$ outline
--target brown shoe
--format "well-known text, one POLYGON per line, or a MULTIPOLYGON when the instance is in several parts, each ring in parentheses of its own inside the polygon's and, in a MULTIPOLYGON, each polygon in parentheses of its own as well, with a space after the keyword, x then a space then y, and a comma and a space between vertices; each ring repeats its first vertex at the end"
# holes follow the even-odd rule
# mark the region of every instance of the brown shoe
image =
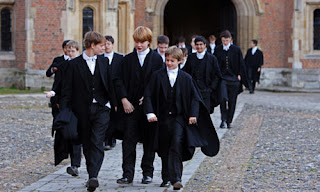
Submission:
POLYGON ((179 189, 183 188, 183 186, 181 182, 179 181, 175 182, 173 185, 173 189, 176 190, 181 190, 179 189))

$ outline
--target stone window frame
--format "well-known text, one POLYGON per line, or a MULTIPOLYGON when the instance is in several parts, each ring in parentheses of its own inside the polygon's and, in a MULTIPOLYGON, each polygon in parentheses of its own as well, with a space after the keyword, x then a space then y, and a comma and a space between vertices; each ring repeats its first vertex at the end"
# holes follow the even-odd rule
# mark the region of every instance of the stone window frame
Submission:
POLYGON ((320 57, 320 50, 314 50, 314 12, 316 9, 320 9, 320 2, 310 1, 305 3, 307 4, 306 5, 304 13, 305 13, 305 28, 306 32, 305 41, 305 46, 301 46, 304 47, 305 47, 305 51, 306 55, 305 56, 309 58, 313 58, 319 59, 320 57))
MULTIPOLYGON (((15 38, 14 40, 15 34, 15 25, 14 21, 15 21, 14 15, 15 17, 13 5, 9 4, 0 4, 0 14, 2 10, 6 8, 10 10, 11 18, 11 44, 12 50, 8 51, 1 50, 1 45, 0 48, 0 61, 1 59, 1 55, 8 54, 12 54, 13 56, 15 48, 15 46, 14 48, 15 44, 14 42, 15 38)), ((1 26, 0 28, 0 46, 1 44, 1 26)), ((0 15, 0 25, 1 23, 1 13, 0 15)))

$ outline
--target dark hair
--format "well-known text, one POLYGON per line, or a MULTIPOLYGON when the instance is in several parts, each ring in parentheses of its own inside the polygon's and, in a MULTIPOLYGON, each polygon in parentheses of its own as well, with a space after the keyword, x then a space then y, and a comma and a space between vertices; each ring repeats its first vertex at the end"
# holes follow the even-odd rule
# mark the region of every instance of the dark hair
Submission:
POLYGON ((183 56, 187 56, 188 54, 188 49, 186 48, 180 48, 183 54, 183 56))
POLYGON ((195 45, 197 42, 201 42, 200 41, 204 43, 205 45, 206 43, 206 39, 202 36, 197 36, 194 41, 195 45))
POLYGON ((258 41, 254 39, 251 41, 257 46, 258 45, 258 41))
POLYGON ((112 42, 110 43, 114 44, 114 38, 112 36, 106 35, 105 38, 106 40, 112 42))
POLYGON ((232 36, 229 30, 226 30, 222 32, 221 31, 220 38, 224 37, 225 38, 231 38, 232 36))
POLYGON ((63 40, 62 47, 64 49, 66 45, 70 40, 65 40, 64 42, 63 40))
POLYGON ((157 43, 160 44, 169 44, 169 38, 165 35, 160 35, 162 36, 158 36, 157 39, 157 43))
POLYGON ((186 41, 186 39, 185 38, 181 36, 181 37, 178 38, 178 43, 181 43, 186 41))

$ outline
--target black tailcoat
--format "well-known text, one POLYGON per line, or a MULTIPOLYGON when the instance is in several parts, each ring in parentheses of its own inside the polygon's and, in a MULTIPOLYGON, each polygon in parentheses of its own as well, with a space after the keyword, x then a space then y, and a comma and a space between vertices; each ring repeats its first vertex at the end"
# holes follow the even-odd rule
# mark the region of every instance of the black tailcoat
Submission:
MULTIPOLYGON (((248 87, 248 83, 246 71, 246 67, 244 62, 242 53, 239 47, 233 44, 231 44, 228 51, 229 52, 228 55, 232 57, 229 57, 229 63, 231 63, 230 67, 236 76, 240 75, 241 77, 241 84, 242 84, 246 86, 244 87, 248 87)), ((216 47, 214 55, 217 57, 219 65, 222 75, 222 80, 223 78, 223 68, 224 70, 225 66, 223 66, 223 59, 224 61, 223 54, 223 45, 220 45, 216 47)), ((238 90, 240 94, 243 90, 242 89, 242 85, 241 85, 239 90, 238 90)))
MULTIPOLYGON (((219 140, 209 114, 201 98, 201 96, 194 83, 191 76, 180 69, 175 83, 176 91, 176 102, 177 112, 182 114, 182 119, 176 119, 184 128, 185 136, 184 140, 183 159, 185 161, 191 159, 194 153, 195 147, 201 147, 205 155, 212 156, 217 154, 219 150, 219 140), (197 117, 197 125, 188 125, 189 117, 197 117)), ((168 78, 166 69, 161 69, 154 73, 146 89, 144 99, 144 110, 145 114, 154 113, 158 118, 163 111, 159 111, 160 107, 159 104, 161 99, 167 99, 168 78)), ((161 129, 156 122, 152 129, 154 132, 153 136, 154 140, 153 144, 154 149, 158 150, 158 134, 161 129)))
MULTIPOLYGON (((82 55, 81 55, 76 58, 69 61, 65 71, 63 84, 61 103, 61 109, 67 107, 71 108, 78 120, 78 130, 80 138, 80 142, 82 143, 88 133, 89 125, 89 121, 88 117, 90 106, 92 102, 92 97, 90 97, 90 88, 87 75, 88 66, 82 55)), ((110 95, 108 81, 109 80, 108 73, 108 59, 98 56, 96 62, 96 68, 97 64, 100 70, 100 75, 102 80, 103 86, 109 96, 105 99, 110 101, 110 95)))
MULTIPOLYGON (((211 110, 219 104, 218 99, 218 93, 217 91, 220 79, 221 79, 221 74, 220 69, 217 58, 214 55, 206 53, 203 59, 205 63, 205 68, 206 73, 205 74, 205 78, 206 82, 205 83, 207 88, 212 90, 211 91, 210 100, 211 110)), ((197 64, 197 58, 196 53, 192 53, 188 58, 183 70, 190 74, 193 74, 193 70, 195 69, 195 65, 197 64)))
POLYGON ((46 72, 46 76, 49 77, 53 75, 54 73, 53 74, 51 70, 52 68, 53 67, 58 67, 58 66, 61 62, 65 61, 64 56, 65 55, 61 55, 63 56, 55 57, 52 63, 46 72))
MULTIPOLYGON (((252 48, 249 48, 247 52, 244 60, 248 71, 249 69, 250 68, 252 72, 252 76, 251 76, 253 81, 258 82, 259 82, 260 78, 260 72, 256 71, 263 65, 263 53, 258 48, 256 51, 254 55, 252 55, 252 48)), ((249 74, 248 75, 249 77, 249 74)))
MULTIPOLYGON (((164 67, 163 65, 163 61, 160 55, 154 51, 150 49, 150 51, 145 58, 144 63, 142 69, 143 73, 142 77, 140 71, 141 67, 138 57, 136 49, 124 57, 113 78, 113 81, 118 99, 119 102, 123 98, 127 98, 130 103, 135 107, 133 108, 139 108, 139 99, 141 99, 148 82, 149 82, 153 72, 164 67)), ((125 130, 125 127, 118 127, 116 136, 118 139, 122 139, 122 135, 125 130)), ((125 114, 123 108, 122 104, 119 104, 118 111, 123 115, 125 114)))

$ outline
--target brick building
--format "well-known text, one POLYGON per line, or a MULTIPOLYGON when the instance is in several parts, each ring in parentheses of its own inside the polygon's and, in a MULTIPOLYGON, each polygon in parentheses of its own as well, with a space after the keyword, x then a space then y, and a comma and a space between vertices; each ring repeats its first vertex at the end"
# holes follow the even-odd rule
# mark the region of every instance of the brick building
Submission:
MULTIPOLYGON (((287 87, 316 89, 320 87, 320 0, 200 0, 196 1, 190 0, 0 0, 1 31, 0 36, 0 87, 9 87, 13 85, 20 88, 30 88, 51 87, 52 79, 45 77, 45 72, 54 57, 62 54, 61 44, 64 39, 72 39, 81 42, 84 34, 87 30, 92 29, 115 37, 117 52, 128 53, 133 49, 132 34, 136 26, 145 25, 151 28, 155 37, 161 34, 165 34, 169 36, 173 44, 179 36, 184 36, 189 42, 192 35, 197 34, 207 37, 212 34, 218 35, 223 29, 228 29, 232 32, 235 44, 239 46, 245 55, 251 39, 258 39, 260 48, 264 51, 265 60, 260 87, 289 86, 287 87)), ((156 42, 152 42, 154 47, 156 42)))

